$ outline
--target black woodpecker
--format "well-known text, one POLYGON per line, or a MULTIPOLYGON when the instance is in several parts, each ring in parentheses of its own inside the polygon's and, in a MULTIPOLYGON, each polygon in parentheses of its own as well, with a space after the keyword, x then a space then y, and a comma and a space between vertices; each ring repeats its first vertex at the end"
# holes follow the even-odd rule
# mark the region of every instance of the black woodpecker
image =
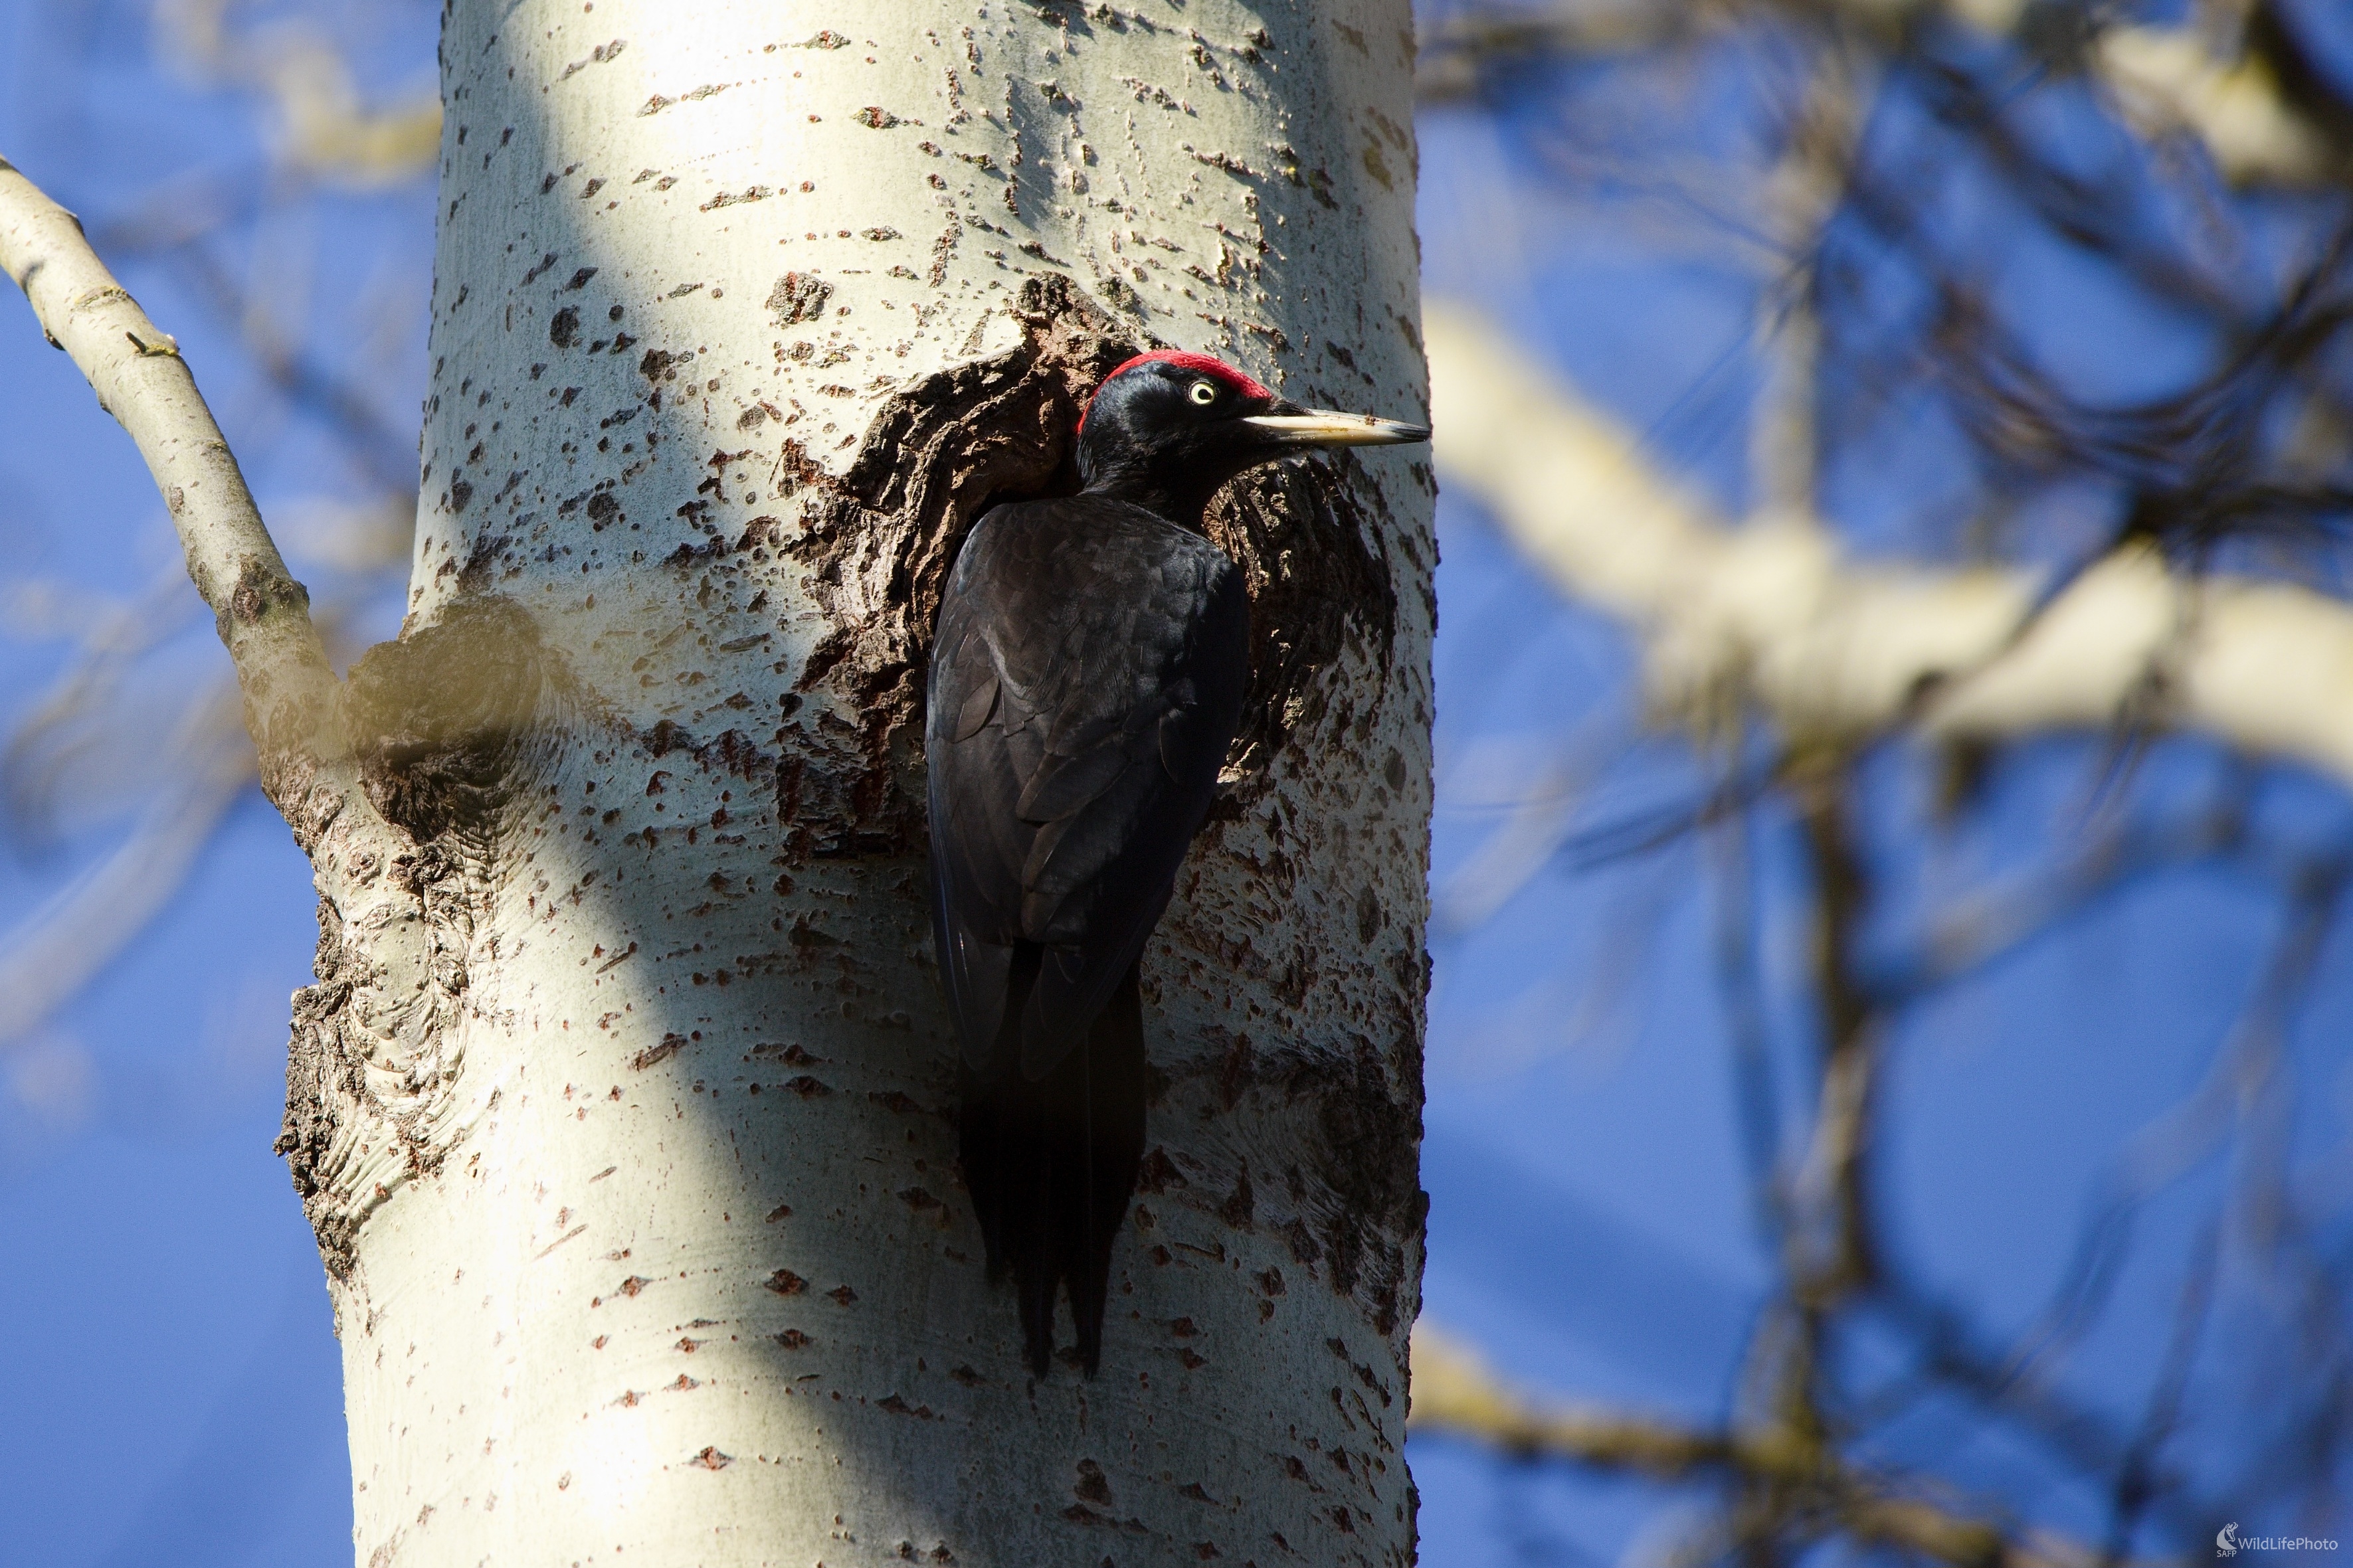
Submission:
POLYGON ((961 1047, 960 1160, 986 1243, 990 1279, 1013 1275, 1030 1368, 1048 1373, 1057 1297, 1067 1283, 1082 1367, 1097 1371, 1112 1246, 1127 1210, 1145 1146, 1146 1067, 1138 991, 1138 960, 1208 807, 1250 681, 1249 608, 1240 569, 1200 531, 1211 497, 1240 471, 1310 447, 1425 441, 1426 426, 1294 406, 1237 370, 1202 354, 1156 351, 1124 363, 1096 390, 1077 428, 1078 495, 993 506, 962 544, 940 611, 929 677, 926 739, 933 907, 938 957, 961 1047))

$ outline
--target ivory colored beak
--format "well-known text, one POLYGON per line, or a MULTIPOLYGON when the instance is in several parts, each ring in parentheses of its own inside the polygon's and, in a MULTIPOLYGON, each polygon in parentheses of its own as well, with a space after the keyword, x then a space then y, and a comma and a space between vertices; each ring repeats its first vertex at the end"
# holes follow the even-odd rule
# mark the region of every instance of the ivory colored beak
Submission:
POLYGON ((1384 419, 1366 415, 1324 410, 1309 410, 1293 413, 1246 416, 1240 422, 1269 435, 1277 445, 1287 447, 1329 447, 1400 444, 1427 441, 1431 434, 1428 426, 1384 419))

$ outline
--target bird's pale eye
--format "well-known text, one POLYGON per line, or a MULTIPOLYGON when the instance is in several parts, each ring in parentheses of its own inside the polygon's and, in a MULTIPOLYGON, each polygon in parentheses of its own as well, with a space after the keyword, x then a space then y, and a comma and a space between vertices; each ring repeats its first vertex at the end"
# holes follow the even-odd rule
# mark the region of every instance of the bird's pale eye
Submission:
POLYGON ((1189 389, 1189 398, 1194 405, 1205 406, 1214 403, 1219 395, 1217 387, 1210 381, 1201 380, 1194 383, 1189 389))

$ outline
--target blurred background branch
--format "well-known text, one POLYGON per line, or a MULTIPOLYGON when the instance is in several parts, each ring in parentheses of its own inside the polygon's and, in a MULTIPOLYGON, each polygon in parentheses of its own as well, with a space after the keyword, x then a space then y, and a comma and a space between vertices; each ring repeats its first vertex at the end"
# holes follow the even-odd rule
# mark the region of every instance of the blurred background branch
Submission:
POLYGON ((1441 465, 1479 497, 1517 545, 1567 594, 1621 615, 1646 648, 1645 687, 1656 722, 1703 727, 1721 704, 1757 707, 1787 734, 1852 742, 1902 725, 1959 742, 2016 740, 2045 730, 2162 723, 2203 730, 2232 744, 2312 762, 2353 784, 2353 610, 2340 599, 2285 584, 2213 574, 2168 574, 2158 552, 2137 537, 2052 585, 2031 569, 1859 566, 1841 560, 1833 533, 1784 500, 1746 528, 1732 529, 1644 462, 1635 437, 1537 375, 1495 331, 1450 303, 1431 301, 1427 321, 1441 465))
POLYGON ((438 149, 440 107, 438 83, 430 71, 419 71, 414 82, 386 101, 369 103, 335 35, 317 20, 296 13, 258 26, 238 26, 233 16, 237 0, 158 0, 153 13, 157 52, 195 80, 249 93, 267 102, 273 113, 276 153, 289 174, 360 190, 407 184, 430 168, 438 149))
MULTIPOLYGON (((1417 1336, 1415 1430, 1663 1488, 1685 1502, 1636 1556, 1767 1565, 1829 1551, 1955 1563, 2112 1563, 2200 1556, 2232 1518, 2315 1531, 2344 1518, 2353 1224, 2344 1104, 2318 1109, 2310 1076, 2346 1073, 2345 1037, 2311 1025, 2317 997, 2341 1014, 2346 946, 2338 915, 2353 841, 2353 608, 2344 596, 2353 433, 2353 30, 2330 8, 2263 0, 2116 6, 2052 0, 1818 0, 1514 5, 1430 5, 1421 18, 1423 134, 1485 135, 1508 161, 1522 233, 1547 204, 1664 268, 1710 268, 1748 308, 1715 358, 1661 406, 1608 378, 1641 363, 1549 343, 1514 312, 1546 309, 1497 263, 1454 254, 1441 217, 1426 321, 1440 473, 1562 596, 1620 629, 1640 725, 1597 703, 1440 876, 1440 931, 1462 943, 1530 902, 1546 870, 1595 879, 1624 860, 1671 858, 1713 880, 1715 1015, 1763 1276, 1720 1420, 1534 1393, 1427 1317, 1417 1336), (2005 1032, 2063 1058, 2086 1031, 2006 974, 2120 910, 2225 877, 2269 906, 2273 938, 2186 1095, 2145 1120, 2081 1195, 2082 1222, 2040 1308, 1986 1315, 2018 1253, 1979 1246, 1957 1277, 1926 1215, 1955 1213, 1973 1163, 1903 1085, 1961 999, 2001 994, 2005 1032), (2030 824, 2013 804, 2021 781, 2073 773, 2072 800, 2030 824), (1667 805, 1622 806, 1628 778, 1675 779, 1667 805), (2293 1341, 2306 1373, 2222 1331, 2293 1341)), ((1587 987, 1621 986, 1617 963, 1594 963, 1587 987)), ((1556 265, 1525 244, 1512 255, 1532 275, 1556 265)))

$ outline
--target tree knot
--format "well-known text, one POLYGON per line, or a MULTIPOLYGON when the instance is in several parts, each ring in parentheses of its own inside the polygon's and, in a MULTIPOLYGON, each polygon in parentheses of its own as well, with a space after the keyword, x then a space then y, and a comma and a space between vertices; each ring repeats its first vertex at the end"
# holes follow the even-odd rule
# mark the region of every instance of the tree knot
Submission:
POLYGON ((544 645, 530 615, 508 599, 484 597, 458 600, 436 624, 370 649, 350 672, 348 702, 364 784, 378 812, 422 846, 452 833, 462 839, 483 839, 493 834, 502 809, 562 742, 559 698, 569 687, 557 658, 544 645))

